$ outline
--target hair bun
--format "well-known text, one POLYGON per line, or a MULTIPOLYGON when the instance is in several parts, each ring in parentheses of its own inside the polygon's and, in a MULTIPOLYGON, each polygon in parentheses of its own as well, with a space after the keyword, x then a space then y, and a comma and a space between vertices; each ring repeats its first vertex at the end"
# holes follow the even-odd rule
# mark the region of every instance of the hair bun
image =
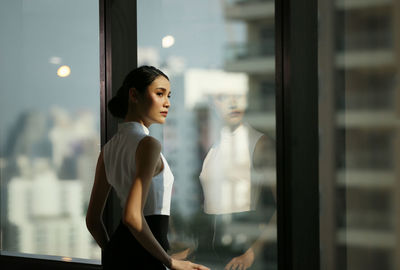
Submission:
POLYGON ((127 113, 128 109, 128 100, 125 98, 119 95, 116 95, 109 101, 107 107, 111 114, 115 117, 124 119, 127 113))

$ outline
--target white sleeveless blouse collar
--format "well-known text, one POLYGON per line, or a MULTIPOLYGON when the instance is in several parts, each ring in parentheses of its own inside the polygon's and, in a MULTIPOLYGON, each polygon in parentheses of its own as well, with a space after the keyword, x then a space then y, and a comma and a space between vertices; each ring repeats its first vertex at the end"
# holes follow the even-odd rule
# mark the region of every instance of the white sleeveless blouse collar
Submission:
POLYGON ((133 121, 131 122, 127 122, 119 123, 118 126, 118 132, 135 132, 135 131, 140 133, 144 132, 147 136, 150 133, 148 128, 142 124, 138 122, 133 122, 133 121))

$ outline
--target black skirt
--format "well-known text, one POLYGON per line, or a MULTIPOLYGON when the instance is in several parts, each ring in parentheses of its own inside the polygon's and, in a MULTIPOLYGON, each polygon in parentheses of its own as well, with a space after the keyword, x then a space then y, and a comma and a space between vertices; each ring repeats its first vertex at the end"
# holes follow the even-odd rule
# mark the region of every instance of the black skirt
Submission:
MULTIPOLYGON (((121 222, 108 243, 103 252, 103 260, 102 258, 103 269, 128 269, 132 270, 137 269, 165 270, 166 268, 161 262, 154 257, 146 250, 142 246, 136 239, 125 225, 121 222)), ((169 249, 169 245, 167 237, 169 216, 163 215, 153 215, 145 217, 150 228, 155 237, 161 245, 166 251, 169 249)))

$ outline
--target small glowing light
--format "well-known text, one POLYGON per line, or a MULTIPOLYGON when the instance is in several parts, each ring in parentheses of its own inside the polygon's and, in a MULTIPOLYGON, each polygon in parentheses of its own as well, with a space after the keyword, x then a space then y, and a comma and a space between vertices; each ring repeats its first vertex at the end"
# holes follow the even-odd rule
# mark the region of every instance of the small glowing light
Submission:
POLYGON ((71 262, 72 260, 72 258, 68 257, 62 257, 61 260, 67 262, 71 262))
POLYGON ((175 41, 174 37, 170 35, 165 36, 162 40, 162 47, 164 48, 168 48, 174 45, 175 41))
POLYGON ((60 77, 66 77, 70 75, 71 71, 70 67, 66 65, 62 65, 64 66, 59 67, 57 71, 57 75, 60 77))

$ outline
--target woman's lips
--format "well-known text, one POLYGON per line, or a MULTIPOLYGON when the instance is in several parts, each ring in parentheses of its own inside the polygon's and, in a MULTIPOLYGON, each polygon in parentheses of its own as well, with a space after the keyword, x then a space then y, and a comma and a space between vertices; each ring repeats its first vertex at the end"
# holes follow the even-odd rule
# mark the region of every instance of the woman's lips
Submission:
POLYGON ((165 118, 167 116, 168 112, 161 112, 161 113, 165 118))
POLYGON ((233 111, 229 113, 229 116, 232 117, 237 117, 242 115, 244 113, 241 111, 233 111))

